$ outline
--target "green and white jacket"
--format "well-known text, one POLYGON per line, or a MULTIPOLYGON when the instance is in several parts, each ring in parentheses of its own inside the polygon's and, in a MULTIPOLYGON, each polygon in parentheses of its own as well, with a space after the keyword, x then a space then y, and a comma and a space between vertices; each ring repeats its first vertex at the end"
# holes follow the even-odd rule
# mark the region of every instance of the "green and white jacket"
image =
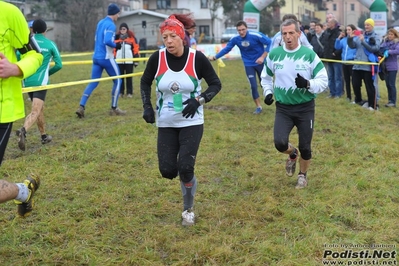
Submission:
POLYGON ((269 94, 274 94, 276 102, 286 105, 293 105, 302 104, 310 101, 316 97, 316 94, 323 92, 328 87, 328 78, 326 70, 323 63, 314 51, 306 47, 300 45, 296 50, 286 50, 285 45, 273 48, 266 58, 266 62, 261 75, 261 83, 265 96, 269 94), (305 79, 309 80, 310 85, 309 89, 303 88, 297 88, 295 84, 295 79, 299 73, 305 79))
POLYGON ((34 37, 40 48, 43 56, 43 63, 35 73, 26 79, 24 81, 24 86, 26 87, 46 85, 49 84, 49 76, 59 71, 62 67, 62 60, 58 49, 55 43, 47 38, 42 34, 35 34, 34 37), (54 66, 50 67, 50 64, 53 59, 55 63, 54 66))

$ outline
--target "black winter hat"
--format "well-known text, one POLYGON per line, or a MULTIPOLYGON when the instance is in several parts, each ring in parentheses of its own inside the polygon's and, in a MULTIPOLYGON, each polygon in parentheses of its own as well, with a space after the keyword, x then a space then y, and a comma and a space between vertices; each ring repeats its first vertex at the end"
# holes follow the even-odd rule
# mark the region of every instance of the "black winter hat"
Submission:
POLYGON ((34 21, 32 27, 34 33, 42 33, 46 32, 47 28, 46 22, 45 21, 41 19, 38 19, 34 21))
POLYGON ((109 5, 108 8, 108 15, 114 15, 120 12, 120 10, 118 6, 115 4, 113 3, 109 5))
POLYGON ((125 28, 128 30, 129 30, 129 28, 127 24, 125 23, 121 23, 120 27, 118 28, 120 29, 124 27, 125 28))

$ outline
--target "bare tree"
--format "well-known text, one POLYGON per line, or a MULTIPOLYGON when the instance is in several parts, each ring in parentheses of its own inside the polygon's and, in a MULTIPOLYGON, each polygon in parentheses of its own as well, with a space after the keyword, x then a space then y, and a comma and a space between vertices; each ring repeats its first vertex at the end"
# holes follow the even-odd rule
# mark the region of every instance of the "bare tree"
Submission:
POLYGON ((72 38, 71 43, 73 51, 83 51, 92 50, 94 46, 94 39, 97 22, 106 15, 106 8, 108 4, 108 0, 71 0, 67 1, 61 0, 47 0, 47 3, 50 10, 57 14, 57 19, 63 22, 69 22, 71 25, 71 36, 72 38))
POLYGON ((220 0, 209 0, 208 3, 208 7, 210 12, 211 20, 211 34, 212 38, 211 43, 213 43, 215 42, 214 37, 215 37, 214 32, 214 22, 218 15, 218 13, 217 13, 219 8, 222 7, 222 1, 220 0))

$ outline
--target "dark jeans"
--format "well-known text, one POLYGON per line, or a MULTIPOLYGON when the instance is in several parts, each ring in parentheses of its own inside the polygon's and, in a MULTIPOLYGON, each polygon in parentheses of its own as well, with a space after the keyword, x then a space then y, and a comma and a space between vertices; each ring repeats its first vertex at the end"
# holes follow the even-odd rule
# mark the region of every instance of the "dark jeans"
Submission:
MULTIPOLYGON (((126 77, 128 78, 122 79, 124 78, 120 79, 123 81, 121 83, 120 94, 125 94, 125 82, 124 80, 126 79, 126 94, 133 94, 133 78, 131 77, 126 77)), ((133 64, 118 64, 120 70, 120 74, 122 75, 126 74, 130 74, 134 72, 134 69, 133 64)))
POLYGON ((388 102, 396 105, 397 95, 396 83, 396 79, 397 71, 388 71, 386 77, 385 76, 385 81, 387 89, 388 95, 388 102))
POLYGON ((344 65, 342 65, 344 80, 345 84, 346 94, 347 98, 350 100, 352 99, 351 92, 351 81, 352 71, 353 65, 342 64, 344 65))
POLYGON ((372 75, 371 71, 357 70, 353 70, 352 75, 352 83, 355 96, 355 102, 358 103, 362 102, 361 88, 362 82, 363 81, 364 81, 368 98, 368 103, 369 107, 371 107, 375 108, 376 100, 376 91, 372 77, 372 75))
POLYGON ((342 68, 341 63, 338 63, 328 62, 327 66, 328 68, 327 72, 328 76, 328 84, 330 91, 330 95, 333 97, 340 97, 342 94, 342 68))

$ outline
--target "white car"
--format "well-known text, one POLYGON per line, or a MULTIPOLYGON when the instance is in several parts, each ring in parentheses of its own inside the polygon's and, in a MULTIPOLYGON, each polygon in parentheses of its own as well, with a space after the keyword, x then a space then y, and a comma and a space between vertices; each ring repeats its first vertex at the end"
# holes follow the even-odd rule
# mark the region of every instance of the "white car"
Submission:
POLYGON ((222 35, 221 39, 221 43, 225 43, 229 41, 230 39, 238 34, 236 27, 228 27, 228 29, 227 27, 222 35))

